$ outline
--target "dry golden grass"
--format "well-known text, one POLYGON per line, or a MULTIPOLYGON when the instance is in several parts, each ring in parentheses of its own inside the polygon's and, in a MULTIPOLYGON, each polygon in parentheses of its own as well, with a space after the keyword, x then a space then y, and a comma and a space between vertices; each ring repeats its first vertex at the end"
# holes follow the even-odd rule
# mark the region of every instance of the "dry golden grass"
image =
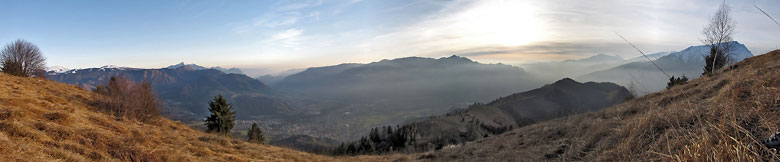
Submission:
POLYGON ((776 149, 769 149, 762 145, 761 140, 768 137, 780 128, 780 51, 774 51, 769 53, 744 60, 731 68, 722 69, 717 76, 699 78, 671 89, 641 97, 600 111, 557 119, 527 126, 493 137, 455 148, 424 155, 434 160, 477 161, 664 161, 780 161, 776 149))
POLYGON ((342 159, 306 153, 273 146, 254 144, 204 133, 190 128, 180 123, 163 118, 148 122, 139 122, 134 120, 119 118, 97 112, 96 108, 90 107, 92 92, 80 89, 76 86, 38 79, 17 77, 0 73, 0 161, 200 161, 382 161, 382 157, 346 157, 342 159))

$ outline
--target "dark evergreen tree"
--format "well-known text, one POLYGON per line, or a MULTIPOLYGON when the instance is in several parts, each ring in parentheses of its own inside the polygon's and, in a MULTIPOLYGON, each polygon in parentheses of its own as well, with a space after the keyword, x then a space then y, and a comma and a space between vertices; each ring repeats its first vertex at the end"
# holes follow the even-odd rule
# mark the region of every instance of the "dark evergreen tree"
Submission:
POLYGON ((725 66, 728 62, 728 58, 726 54, 726 51, 717 49, 719 45, 714 45, 709 49, 711 49, 709 55, 705 55, 705 66, 703 70, 702 76, 712 76, 714 71, 719 69, 725 66))
POLYGON ((668 89, 672 87, 677 85, 681 85, 687 83, 688 79, 688 78, 684 76, 676 78, 673 75, 669 80, 669 81, 666 88, 668 89))
POLYGON ((213 101, 209 101, 209 110, 212 114, 205 119, 205 124, 207 128, 207 132, 212 133, 216 133, 220 135, 226 136, 230 136, 230 132, 234 126, 235 119, 237 114, 232 110, 232 104, 230 104, 224 99, 222 95, 217 95, 213 101))
POLYGON ((251 129, 250 127, 247 134, 248 136, 248 141, 250 142, 264 144, 265 140, 265 138, 262 131, 259 127, 257 123, 253 123, 251 127, 251 129))

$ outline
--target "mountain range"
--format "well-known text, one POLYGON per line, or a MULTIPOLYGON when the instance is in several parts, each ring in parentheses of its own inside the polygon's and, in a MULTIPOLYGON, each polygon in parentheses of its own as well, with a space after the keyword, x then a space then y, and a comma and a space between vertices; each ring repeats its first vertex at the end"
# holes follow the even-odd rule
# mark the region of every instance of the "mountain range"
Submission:
POLYGON ((325 123, 332 129, 326 129, 331 133, 338 133, 342 140, 351 140, 370 128, 382 125, 389 125, 437 114, 443 114, 458 108, 463 108, 474 102, 486 102, 492 99, 533 88, 543 84, 534 77, 519 67, 501 64, 484 64, 459 56, 436 58, 411 57, 386 60, 364 64, 343 64, 332 66, 309 68, 301 72, 286 77, 270 86, 274 89, 301 98, 306 98, 317 101, 316 107, 321 111, 318 117, 318 123, 325 123))
POLYGON ((360 135, 359 133, 379 125, 389 125, 437 114, 442 114, 458 108, 463 108, 474 102, 485 102, 490 99, 529 89, 542 84, 518 67, 500 64, 483 64, 461 57, 454 56, 437 59, 415 57, 387 60, 366 64, 343 64, 334 66, 311 68, 291 75, 270 86, 256 79, 240 74, 227 74, 221 71, 191 64, 182 63, 159 69, 144 69, 110 66, 98 68, 76 69, 59 72, 49 72, 47 78, 56 81, 77 85, 86 89, 91 89, 100 84, 104 84, 110 77, 121 75, 135 81, 149 80, 155 91, 163 101, 165 109, 165 116, 178 120, 196 123, 207 115, 207 101, 217 94, 223 94, 233 105, 239 120, 254 121, 261 121, 263 128, 275 133, 277 143, 294 146, 307 145, 293 142, 309 139, 324 141, 339 140, 350 140, 360 135))
MULTIPOLYGON (((624 64, 611 68, 592 72, 576 77, 581 80, 607 82, 611 82, 620 84, 629 87, 629 84, 633 82, 640 94, 645 94, 659 91, 665 88, 668 78, 664 73, 660 71, 650 61, 642 61, 640 62, 633 62, 624 64)), ((692 46, 678 52, 672 52, 653 61, 670 76, 685 76, 690 79, 699 77, 704 66, 704 56, 709 53, 709 47, 705 45, 692 46)), ((745 45, 735 41, 729 43, 733 46, 729 55, 730 64, 732 64, 753 56, 752 52, 747 49, 745 45)))
POLYGON ((186 65, 175 68, 149 69, 126 68, 106 66, 99 68, 75 69, 60 73, 49 73, 46 78, 57 81, 77 85, 86 89, 91 89, 98 85, 106 83, 110 77, 123 76, 136 82, 149 81, 157 95, 163 100, 166 116, 180 120, 199 120, 207 115, 207 101, 219 94, 225 96, 233 102, 235 110, 239 112, 238 117, 242 119, 250 119, 254 116, 269 115, 291 115, 297 112, 292 105, 284 101, 284 97, 261 82, 253 78, 240 74, 227 74, 215 69, 203 69, 189 68, 199 66, 186 65))
POLYGON ((194 64, 186 64, 183 62, 180 63, 166 67, 166 69, 170 69, 187 68, 194 70, 214 69, 217 70, 221 71, 227 74, 244 74, 240 69, 236 68, 223 68, 218 66, 209 68, 201 66, 194 64))

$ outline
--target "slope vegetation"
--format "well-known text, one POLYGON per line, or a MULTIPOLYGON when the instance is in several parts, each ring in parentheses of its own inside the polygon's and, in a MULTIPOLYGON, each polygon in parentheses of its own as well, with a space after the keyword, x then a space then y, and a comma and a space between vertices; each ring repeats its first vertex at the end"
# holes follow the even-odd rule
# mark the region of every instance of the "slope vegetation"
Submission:
POLYGON ((336 159, 272 146, 253 144, 203 133, 176 122, 163 118, 147 123, 143 123, 132 120, 116 118, 96 111, 89 103, 93 102, 92 93, 76 86, 44 80, 18 77, 0 74, 0 161, 332 161, 336 159))
POLYGON ((721 70, 719 75, 712 77, 704 77, 693 80, 687 84, 632 100, 600 111, 556 119, 527 126, 495 136, 460 146, 449 147, 437 152, 420 156, 422 159, 442 161, 624 161, 753 161, 780 160, 774 150, 766 148, 762 143, 762 139, 768 138, 777 130, 780 123, 780 57, 780 51, 774 51, 767 54, 753 57, 721 70))

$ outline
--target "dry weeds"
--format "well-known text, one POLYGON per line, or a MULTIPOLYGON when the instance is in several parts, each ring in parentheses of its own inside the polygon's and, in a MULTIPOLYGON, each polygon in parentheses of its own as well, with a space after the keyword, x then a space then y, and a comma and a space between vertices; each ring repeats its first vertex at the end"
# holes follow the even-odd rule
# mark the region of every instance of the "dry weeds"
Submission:
MULTIPOLYGON (((88 104, 92 102, 92 92, 70 85, 40 79, 17 77, 0 73, 0 161, 340 161, 335 158, 301 152, 273 146, 255 144, 204 133, 190 128, 180 123, 163 118, 159 118, 152 122, 140 122, 135 120, 119 118, 99 112, 88 104)), ((340 159, 347 161, 376 161, 377 157, 357 159, 340 159)))

